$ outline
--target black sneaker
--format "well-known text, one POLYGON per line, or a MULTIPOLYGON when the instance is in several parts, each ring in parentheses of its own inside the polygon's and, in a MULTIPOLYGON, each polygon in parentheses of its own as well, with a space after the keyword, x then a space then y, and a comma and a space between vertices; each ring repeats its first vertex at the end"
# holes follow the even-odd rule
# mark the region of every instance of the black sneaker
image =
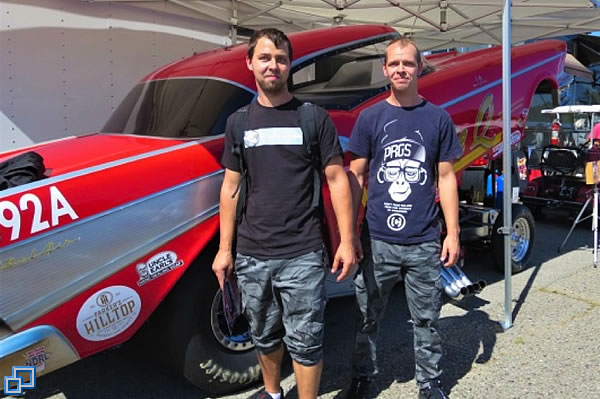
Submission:
MULTIPOLYGON (((263 388, 263 389, 255 393, 249 397, 247 398, 250 399, 270 399, 272 398, 270 394, 263 388)), ((284 399, 284 391, 280 386, 281 399, 284 399)))
POLYGON ((433 380, 435 381, 430 381, 426 387, 419 390, 419 394, 418 399, 450 399, 443 389, 439 380, 433 380))
POLYGON ((356 377, 352 378, 352 381, 349 389, 346 394, 345 399, 366 399, 367 397, 368 389, 370 382, 369 378, 365 376, 356 377))

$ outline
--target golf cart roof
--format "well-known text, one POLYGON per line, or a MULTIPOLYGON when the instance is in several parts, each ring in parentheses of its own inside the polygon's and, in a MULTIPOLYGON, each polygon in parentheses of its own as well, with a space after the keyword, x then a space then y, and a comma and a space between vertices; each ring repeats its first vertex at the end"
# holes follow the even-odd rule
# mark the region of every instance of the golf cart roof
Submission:
POLYGON ((545 113, 600 113, 600 105, 568 105, 556 107, 552 109, 545 109, 540 112, 545 113))

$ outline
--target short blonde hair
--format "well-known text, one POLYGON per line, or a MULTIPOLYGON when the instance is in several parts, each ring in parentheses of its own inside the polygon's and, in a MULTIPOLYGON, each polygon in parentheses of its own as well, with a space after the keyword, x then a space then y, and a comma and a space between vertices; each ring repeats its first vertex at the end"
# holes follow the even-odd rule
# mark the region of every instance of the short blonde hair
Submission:
POLYGON ((422 60, 421 56, 420 51, 415 41, 411 39, 408 37, 400 37, 391 41, 387 46, 385 52, 384 63, 387 64, 387 52, 390 47, 396 44, 398 44, 402 47, 407 47, 405 46, 411 45, 415 48, 416 52, 417 63, 422 65, 422 60))

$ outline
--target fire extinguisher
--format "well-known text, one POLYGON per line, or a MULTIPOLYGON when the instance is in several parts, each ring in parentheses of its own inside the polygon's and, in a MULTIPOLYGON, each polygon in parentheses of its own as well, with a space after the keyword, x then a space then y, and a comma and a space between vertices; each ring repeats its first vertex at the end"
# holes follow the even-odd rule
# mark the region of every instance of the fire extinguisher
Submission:
POLYGON ((552 129, 551 144, 554 145, 559 145, 559 133, 560 127, 561 125, 559 121, 555 120, 552 125, 552 129))

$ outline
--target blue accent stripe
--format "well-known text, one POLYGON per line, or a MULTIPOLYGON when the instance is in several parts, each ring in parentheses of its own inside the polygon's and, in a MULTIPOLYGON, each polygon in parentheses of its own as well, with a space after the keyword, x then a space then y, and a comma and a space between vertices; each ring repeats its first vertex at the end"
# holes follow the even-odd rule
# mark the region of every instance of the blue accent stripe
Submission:
MULTIPOLYGON (((488 90, 497 85, 502 84, 502 78, 495 81, 470 92, 456 98, 439 106, 442 108, 446 108, 454 105, 476 95, 480 93, 488 90)), ((518 77, 526 73, 543 65, 553 61, 556 59, 564 56, 564 54, 560 53, 543 61, 541 61, 522 70, 514 73, 511 75, 511 79, 518 77)))
POLYGON ((338 136, 339 142, 342 148, 342 151, 345 152, 346 152, 347 146, 348 146, 349 138, 345 136, 338 136))

